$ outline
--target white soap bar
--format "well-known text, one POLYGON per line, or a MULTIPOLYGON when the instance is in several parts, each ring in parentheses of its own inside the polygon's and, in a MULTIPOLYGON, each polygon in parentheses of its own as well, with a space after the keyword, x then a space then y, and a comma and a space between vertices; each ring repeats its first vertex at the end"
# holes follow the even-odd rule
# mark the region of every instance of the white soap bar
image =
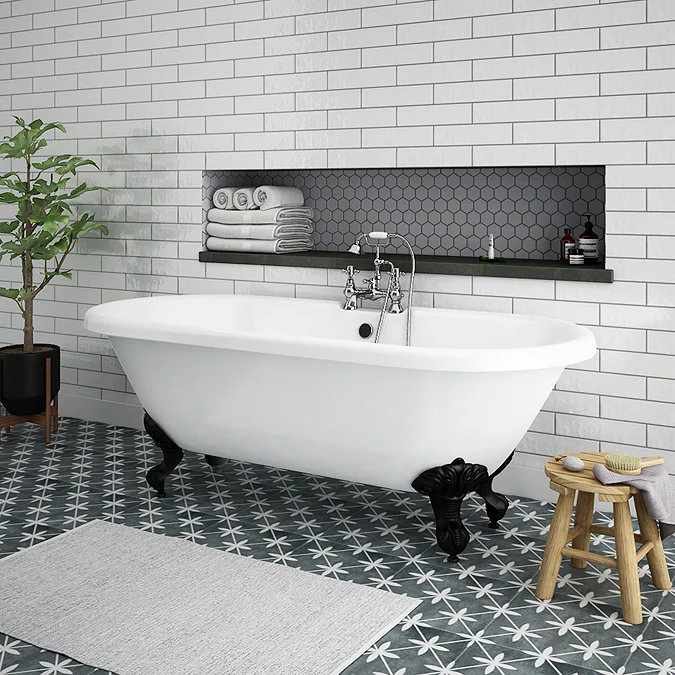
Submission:
POLYGON ((562 463, 563 467, 569 471, 578 472, 584 469, 584 462, 580 458, 572 456, 568 456, 562 459, 562 463))

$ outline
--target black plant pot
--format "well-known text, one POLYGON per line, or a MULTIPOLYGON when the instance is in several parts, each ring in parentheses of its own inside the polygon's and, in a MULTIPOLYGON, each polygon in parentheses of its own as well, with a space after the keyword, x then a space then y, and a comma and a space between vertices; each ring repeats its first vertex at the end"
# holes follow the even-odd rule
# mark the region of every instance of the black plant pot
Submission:
POLYGON ((52 344, 35 344, 38 351, 27 353, 16 350, 21 349, 21 345, 11 345, 0 349, 0 401, 9 413, 17 415, 30 415, 44 412, 46 408, 45 392, 46 386, 46 359, 51 358, 51 399, 53 400, 60 388, 60 347, 52 344))

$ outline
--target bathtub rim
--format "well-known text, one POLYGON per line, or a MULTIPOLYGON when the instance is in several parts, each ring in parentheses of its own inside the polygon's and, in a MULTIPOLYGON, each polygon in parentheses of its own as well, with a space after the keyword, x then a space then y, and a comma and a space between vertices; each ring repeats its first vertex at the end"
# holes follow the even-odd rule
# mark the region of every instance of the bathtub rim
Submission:
POLYGON ((125 299, 99 304, 86 311, 83 324, 88 331, 106 336, 237 351, 256 352, 286 356, 419 370, 463 372, 496 372, 560 368, 587 360, 596 354, 596 341, 590 330, 571 322, 533 315, 500 313, 458 309, 417 307, 413 309, 413 340, 415 314, 439 312, 448 312, 513 321, 532 320, 574 331, 573 337, 560 342, 534 346, 487 349, 426 347, 355 342, 339 339, 300 336, 264 335, 258 332, 213 330, 203 327, 196 329, 188 325, 156 326, 139 316, 120 317, 117 311, 121 306, 159 300, 170 303, 170 299, 209 298, 263 299, 267 302, 319 304, 333 303, 338 301, 253 295, 238 296, 229 294, 187 294, 125 299))

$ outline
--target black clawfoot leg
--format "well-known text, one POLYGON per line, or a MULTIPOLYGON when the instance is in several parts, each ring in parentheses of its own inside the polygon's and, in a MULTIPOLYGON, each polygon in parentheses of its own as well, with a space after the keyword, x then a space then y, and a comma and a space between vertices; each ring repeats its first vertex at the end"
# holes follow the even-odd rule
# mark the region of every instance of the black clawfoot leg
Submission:
POLYGON ((489 476, 489 481, 475 491, 485 500, 486 511, 489 519, 489 527, 496 529, 498 526, 498 521, 504 517, 509 505, 509 500, 504 494, 496 493, 492 490, 492 482, 493 478, 502 472, 511 462, 515 453, 515 449, 509 456, 498 468, 495 472, 489 476))
POLYGON ((495 493, 492 489, 492 479, 490 478, 484 483, 476 488, 476 492, 484 499, 487 513, 489 520, 489 527, 494 529, 498 527, 498 521, 504 517, 509 505, 509 501, 507 497, 499 493, 495 493))
POLYGON ((223 465, 227 462, 227 459, 222 457, 205 454, 204 458, 206 462, 210 467, 215 468, 219 467, 223 465))
POLYGON ((157 491, 159 497, 163 497, 166 495, 164 485, 165 479, 169 476, 182 460, 184 455, 182 450, 163 430, 152 418, 146 411, 144 418, 144 426, 146 431, 158 447, 162 450, 164 459, 161 463, 151 468, 146 475, 146 481, 148 485, 157 491))
POLYGON ((461 553, 466 547, 470 538, 469 532, 461 520, 461 506, 463 497, 448 497, 436 494, 437 495, 429 495, 436 519, 436 536, 439 547, 448 554, 448 562, 458 562, 457 554, 461 553))
POLYGON ((420 474, 412 483, 412 488, 430 498, 436 520, 436 534, 439 547, 449 555, 448 562, 457 562, 457 557, 467 546, 470 536, 461 519, 461 505, 463 498, 480 484, 489 479, 486 468, 482 465, 468 464, 461 458, 457 458, 452 463, 429 469, 420 474))
POLYGON ((486 500, 488 514, 492 527, 505 513, 509 502, 504 496, 493 492, 491 486, 492 478, 484 465, 467 463, 461 458, 457 458, 452 463, 429 469, 421 473, 412 483, 412 488, 430 498, 436 521, 436 536, 439 547, 449 555, 448 562, 458 561, 457 555, 465 549, 470 538, 469 532, 461 521, 461 502, 469 492, 476 491, 486 500))

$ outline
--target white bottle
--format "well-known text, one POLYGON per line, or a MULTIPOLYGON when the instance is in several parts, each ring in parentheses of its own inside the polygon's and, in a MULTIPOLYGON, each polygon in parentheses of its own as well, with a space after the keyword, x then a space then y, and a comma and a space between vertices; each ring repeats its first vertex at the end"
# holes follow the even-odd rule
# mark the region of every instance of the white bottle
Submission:
POLYGON ((493 234, 489 234, 489 244, 487 256, 489 260, 494 260, 495 258, 494 241, 494 236, 493 234))

